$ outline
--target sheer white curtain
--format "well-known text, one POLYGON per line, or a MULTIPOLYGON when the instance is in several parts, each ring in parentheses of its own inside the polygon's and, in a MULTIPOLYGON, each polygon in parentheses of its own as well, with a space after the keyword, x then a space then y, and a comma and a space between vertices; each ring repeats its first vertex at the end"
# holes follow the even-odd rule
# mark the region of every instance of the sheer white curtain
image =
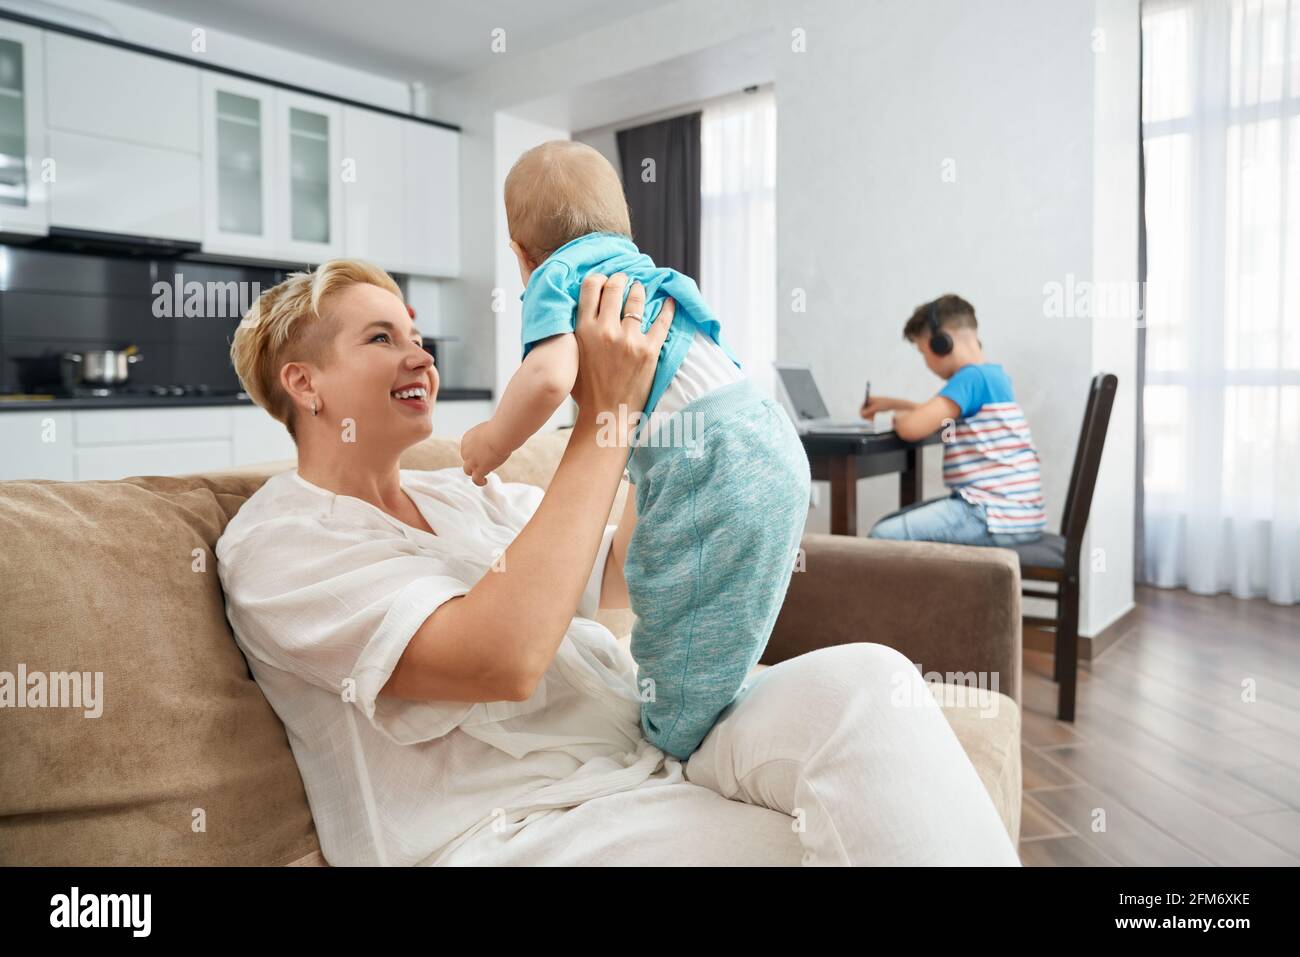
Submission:
POLYGON ((718 314, 724 340, 732 347, 744 371, 765 394, 773 395, 772 363, 775 359, 776 337, 775 179, 776 115, 773 93, 767 89, 717 102, 703 108, 701 122, 701 237, 700 290, 718 314))
POLYGON ((1148 238, 1147 345, 1145 404, 1145 579, 1155 584, 1288 603, 1300 602, 1300 0, 1146 0, 1143 6, 1143 120, 1148 238))

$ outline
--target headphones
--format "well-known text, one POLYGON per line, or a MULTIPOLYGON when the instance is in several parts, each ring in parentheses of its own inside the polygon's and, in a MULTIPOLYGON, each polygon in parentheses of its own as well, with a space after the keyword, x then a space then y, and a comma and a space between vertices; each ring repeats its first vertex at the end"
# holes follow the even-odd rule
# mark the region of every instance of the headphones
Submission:
POLYGON ((929 323, 931 330, 931 336, 929 346, 931 351, 938 356, 944 356, 950 353, 953 347, 953 341, 950 334, 941 331, 937 315, 937 299, 930 303, 929 310, 929 323))

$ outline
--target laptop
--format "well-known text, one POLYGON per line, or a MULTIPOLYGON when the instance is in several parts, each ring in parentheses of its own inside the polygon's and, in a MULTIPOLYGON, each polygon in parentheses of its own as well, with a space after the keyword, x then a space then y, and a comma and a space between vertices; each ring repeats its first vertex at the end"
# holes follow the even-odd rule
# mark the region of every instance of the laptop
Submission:
POLYGON ((818 431, 841 431, 874 434, 890 430, 877 428, 872 421, 860 418, 853 420, 836 420, 831 418, 809 367, 774 363, 778 378, 794 412, 794 424, 799 432, 818 431))

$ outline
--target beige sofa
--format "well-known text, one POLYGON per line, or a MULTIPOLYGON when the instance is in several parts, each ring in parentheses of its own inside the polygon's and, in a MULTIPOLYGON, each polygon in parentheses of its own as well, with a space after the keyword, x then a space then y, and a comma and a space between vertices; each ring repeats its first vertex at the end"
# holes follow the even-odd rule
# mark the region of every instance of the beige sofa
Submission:
MULTIPOLYGON (((138 477, 112 482, 0 481, 0 673, 82 673, 89 693, 101 673, 100 712, 65 678, 43 706, 0 709, 0 865, 275 865, 324 863, 300 777, 282 725, 253 680, 229 629, 212 549, 228 521, 269 475, 294 466, 288 461, 235 471, 182 477, 138 477)), ((804 538, 804 570, 796 573, 760 668, 824 645, 866 640, 896 647, 927 672, 997 675, 997 697, 974 700, 949 685, 944 710, 1014 839, 1018 840, 1021 796, 1019 571, 1013 554, 1002 550, 881 542, 811 533, 804 538)), ((537 435, 500 470, 501 479, 547 485, 569 434, 537 435)), ((431 439, 407 451, 402 466, 424 470, 460 465, 454 441, 431 439)), ((629 612, 601 613, 606 624, 626 642, 632 621, 629 612)), ((625 484, 610 519, 621 512, 625 484)))

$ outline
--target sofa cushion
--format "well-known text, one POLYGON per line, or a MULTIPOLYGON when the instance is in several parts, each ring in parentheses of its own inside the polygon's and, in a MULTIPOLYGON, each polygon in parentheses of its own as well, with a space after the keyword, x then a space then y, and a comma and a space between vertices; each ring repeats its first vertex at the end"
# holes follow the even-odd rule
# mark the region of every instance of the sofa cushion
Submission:
POLYGON ((262 480, 147 477, 116 482, 0 482, 0 671, 32 675, 74 671, 102 675, 102 709, 98 717, 70 707, 7 708, 0 718, 0 751, 6 756, 0 795, 0 865, 280 864, 298 859, 318 846, 304 791, 283 727, 251 677, 226 622, 213 548, 230 517, 262 480))
POLYGON ((988 691, 983 693, 991 697, 972 701, 972 689, 958 685, 931 683, 931 689, 945 716, 975 768, 1003 822, 1014 845, 1019 843, 1022 798, 1021 727, 1021 711, 1016 702, 1004 693, 988 691))

